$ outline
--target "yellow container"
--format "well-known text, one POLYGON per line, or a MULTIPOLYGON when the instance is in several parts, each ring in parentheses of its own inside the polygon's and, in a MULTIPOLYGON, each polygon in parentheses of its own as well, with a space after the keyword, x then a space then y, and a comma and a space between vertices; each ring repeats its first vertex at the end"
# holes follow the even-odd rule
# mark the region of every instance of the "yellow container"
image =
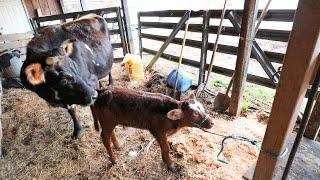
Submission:
POLYGON ((144 79, 144 75, 143 64, 141 57, 138 55, 130 54, 126 54, 122 62, 122 64, 124 64, 130 78, 130 80, 140 80, 144 79))

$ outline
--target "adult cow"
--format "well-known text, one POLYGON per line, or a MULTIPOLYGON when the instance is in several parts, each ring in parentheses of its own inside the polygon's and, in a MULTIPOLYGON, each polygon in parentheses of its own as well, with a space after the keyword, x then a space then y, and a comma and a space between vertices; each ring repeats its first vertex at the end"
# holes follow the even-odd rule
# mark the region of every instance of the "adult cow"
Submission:
POLYGON ((108 37, 107 23, 101 16, 90 14, 73 21, 57 25, 49 26, 43 29, 41 33, 30 41, 27 46, 27 56, 21 70, 21 81, 25 87, 36 93, 50 104, 54 106, 61 106, 66 107, 73 120, 74 127, 73 138, 79 138, 83 132, 83 128, 77 119, 75 113, 75 105, 92 105, 97 97, 97 88, 98 80, 105 77, 109 74, 109 83, 112 83, 112 78, 110 72, 113 62, 113 56, 111 44, 108 37))

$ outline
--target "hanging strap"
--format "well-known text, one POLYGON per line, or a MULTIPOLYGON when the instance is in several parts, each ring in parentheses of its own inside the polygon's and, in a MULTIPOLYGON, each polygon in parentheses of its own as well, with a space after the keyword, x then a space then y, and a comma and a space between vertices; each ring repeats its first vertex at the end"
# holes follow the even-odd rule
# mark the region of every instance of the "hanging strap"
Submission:
POLYGON ((188 19, 186 22, 184 36, 182 43, 181 48, 178 64, 175 80, 174 86, 174 90, 173 92, 175 95, 177 84, 177 83, 179 72, 180 67, 182 63, 183 50, 184 50, 187 34, 190 21, 191 10, 189 10, 188 19))

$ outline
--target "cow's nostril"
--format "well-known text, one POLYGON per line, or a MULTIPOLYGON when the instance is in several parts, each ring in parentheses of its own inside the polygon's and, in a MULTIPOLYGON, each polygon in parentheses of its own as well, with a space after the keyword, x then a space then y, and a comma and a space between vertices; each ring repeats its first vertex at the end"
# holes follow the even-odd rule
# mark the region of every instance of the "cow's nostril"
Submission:
POLYGON ((96 100, 98 98, 98 94, 95 90, 95 94, 92 96, 92 100, 96 100))
POLYGON ((95 100, 97 99, 97 96, 92 96, 92 99, 95 100))

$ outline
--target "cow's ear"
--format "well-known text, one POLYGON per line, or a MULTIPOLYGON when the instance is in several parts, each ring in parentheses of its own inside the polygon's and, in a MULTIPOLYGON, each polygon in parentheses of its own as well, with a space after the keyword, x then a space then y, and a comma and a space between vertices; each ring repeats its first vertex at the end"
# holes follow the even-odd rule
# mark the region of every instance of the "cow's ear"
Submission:
POLYGON ((72 54, 73 50, 73 44, 75 40, 73 39, 68 39, 64 41, 61 46, 65 51, 67 56, 70 56, 72 54))
POLYGON ((172 120, 178 120, 182 118, 183 117, 183 113, 181 109, 174 109, 172 110, 167 113, 167 118, 171 119, 172 120))
POLYGON ((29 83, 33 85, 37 85, 41 83, 45 82, 45 80, 44 73, 42 67, 40 63, 35 63, 28 65, 25 69, 25 71, 26 77, 29 83))

